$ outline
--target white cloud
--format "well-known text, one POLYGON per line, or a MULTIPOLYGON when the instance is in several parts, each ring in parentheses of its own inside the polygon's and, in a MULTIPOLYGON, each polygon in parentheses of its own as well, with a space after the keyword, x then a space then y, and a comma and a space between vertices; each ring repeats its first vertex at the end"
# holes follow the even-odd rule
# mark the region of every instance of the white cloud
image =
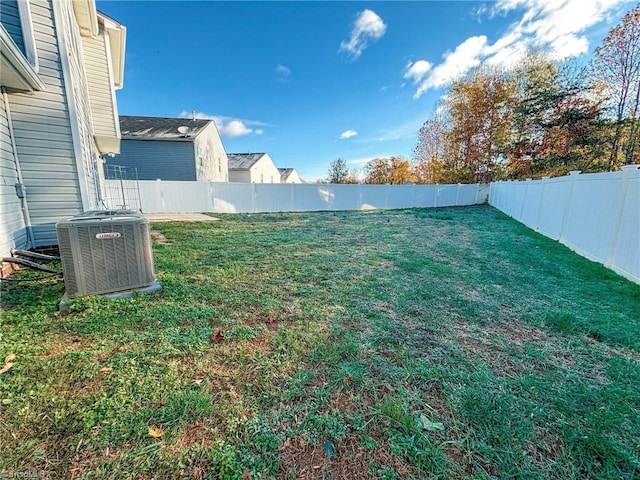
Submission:
POLYGON ((340 139, 347 139, 355 136, 359 133, 357 131, 353 130, 346 130, 340 135, 340 139))
POLYGON ((486 15, 490 18, 497 14, 505 14, 516 11, 521 11, 521 18, 509 26, 503 35, 495 43, 489 44, 485 35, 468 38, 457 46, 455 50, 444 55, 444 60, 415 83, 419 83, 413 98, 418 98, 429 89, 440 87, 460 77, 482 62, 501 67, 510 68, 528 50, 535 47, 548 50, 553 59, 562 59, 582 55, 589 50, 589 42, 586 34, 589 29, 607 20, 613 15, 618 13, 621 6, 631 0, 498 0, 490 11, 482 7, 476 9, 476 15, 486 15))
POLYGON ((405 70, 404 77, 406 79, 411 79, 415 83, 420 82, 433 66, 430 62, 424 60, 420 60, 413 63, 409 62, 405 70))
POLYGON ((224 137, 233 138, 246 135, 252 133, 252 129, 248 128, 242 121, 238 120, 232 120, 227 123, 223 123, 219 125, 216 121, 220 135, 224 137))
POLYGON ((291 74, 292 73, 290 68, 286 66, 282 65, 277 65, 277 67, 275 69, 276 73, 283 76, 290 76, 291 74))
MULTIPOLYGON (((195 115, 197 119, 207 119, 215 121, 220 136, 228 138, 233 138, 253 134, 261 135, 265 132, 262 128, 255 129, 249 127, 260 126, 267 126, 264 122, 252 120, 247 120, 225 116, 212 115, 201 112, 196 112, 195 115)), ((184 110, 178 115, 181 118, 192 118, 192 112, 184 110)))
POLYGON ((385 34, 386 26, 383 20, 372 10, 367 9, 359 13, 352 28, 350 40, 341 42, 339 51, 344 51, 354 60, 358 58, 371 41, 379 40, 385 34))
POLYGON ((453 52, 447 52, 444 56, 444 61, 433 69, 430 72, 422 81, 414 95, 414 98, 419 98, 426 91, 431 88, 435 88, 443 86, 452 80, 461 76, 471 69, 479 65, 481 61, 481 55, 487 43, 487 37, 483 35, 468 38, 464 42, 457 46, 453 52))
POLYGON ((286 82, 290 81, 290 79, 292 72, 290 68, 284 65, 280 64, 276 66, 275 71, 277 75, 277 81, 282 82, 286 82))

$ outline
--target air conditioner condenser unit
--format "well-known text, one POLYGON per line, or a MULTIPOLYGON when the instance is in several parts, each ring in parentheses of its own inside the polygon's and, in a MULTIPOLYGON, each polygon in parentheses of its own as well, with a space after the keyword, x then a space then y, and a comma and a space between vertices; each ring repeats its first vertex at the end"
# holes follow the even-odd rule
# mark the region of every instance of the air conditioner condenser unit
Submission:
POLYGON ((113 294, 121 293, 130 294, 134 291, 155 291, 161 288, 154 275, 152 249, 149 221, 141 213, 130 210, 106 210, 104 211, 89 211, 77 216, 58 222, 56 226, 67 296, 113 294))

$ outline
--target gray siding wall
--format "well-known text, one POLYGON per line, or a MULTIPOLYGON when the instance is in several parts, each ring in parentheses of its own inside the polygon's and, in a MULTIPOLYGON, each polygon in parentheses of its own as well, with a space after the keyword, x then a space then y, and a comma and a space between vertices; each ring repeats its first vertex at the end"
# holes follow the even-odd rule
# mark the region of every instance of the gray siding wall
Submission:
POLYGON ((14 154, 11 141, 6 109, 3 97, 0 91, 0 256, 9 256, 10 248, 25 248, 27 240, 25 225, 22 212, 20 199, 16 195, 15 185, 18 181, 14 154))
POLYGON ((21 49, 22 53, 26 55, 22 29, 17 0, 0 0, 0 21, 16 44, 21 49))
POLYGON ((137 168, 139 180, 154 180, 159 179, 166 180, 197 181, 194 147, 194 143, 181 141, 131 140, 121 139, 121 153, 115 157, 106 159, 107 164, 111 164, 137 168))
POLYGON ((56 244, 55 222, 65 217, 81 213, 83 209, 78 180, 71 128, 55 26, 50 0, 30 0, 31 12, 39 61, 39 76, 46 84, 46 90, 32 95, 15 93, 9 95, 17 152, 27 193, 35 245, 56 244))

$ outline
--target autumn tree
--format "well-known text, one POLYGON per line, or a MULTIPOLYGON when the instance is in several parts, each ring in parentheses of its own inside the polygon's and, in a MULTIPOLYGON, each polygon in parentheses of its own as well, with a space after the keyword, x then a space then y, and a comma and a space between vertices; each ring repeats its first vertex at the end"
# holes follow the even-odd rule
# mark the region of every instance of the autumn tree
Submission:
POLYGON ((595 51, 595 58, 593 72, 596 81, 600 85, 612 111, 615 122, 615 131, 612 141, 609 158, 609 170, 614 169, 618 162, 619 153, 624 152, 624 163, 633 163, 637 144, 638 114, 640 99, 640 4, 627 13, 618 25, 611 29, 602 43, 595 51), (626 143, 623 136, 625 132, 626 125, 626 143))
POLYGON ((450 157, 444 163, 443 169, 446 177, 451 181, 465 183, 489 182, 502 177, 505 160, 505 152, 511 138, 510 121, 515 100, 515 88, 512 78, 500 69, 479 68, 466 77, 453 83, 450 90, 443 103, 443 108, 451 127, 445 134, 445 140, 450 157))
POLYGON ((538 177, 544 175, 561 175, 573 169, 588 171, 601 170, 604 137, 600 103, 595 99, 584 70, 571 61, 558 63, 538 52, 527 54, 518 68, 511 71, 517 88, 517 98, 512 117, 512 141, 507 150, 508 168, 508 178, 538 177))
POLYGON ((377 158, 373 159, 366 164, 364 168, 365 178, 365 183, 370 184, 391 184, 395 185, 408 183, 414 181, 414 179, 409 161, 396 156, 388 158, 377 158))
POLYGON ((421 128, 418 134, 418 142, 413 152, 413 159, 411 169, 416 182, 420 184, 427 184, 444 183, 446 180, 443 174, 444 164, 449 156, 445 139, 447 128, 441 116, 436 113, 433 118, 427 120, 421 128))
POLYGON ((328 183, 332 183, 339 184, 348 183, 347 181, 349 177, 349 170, 346 161, 340 158, 338 158, 330 163, 328 170, 327 179, 328 183))

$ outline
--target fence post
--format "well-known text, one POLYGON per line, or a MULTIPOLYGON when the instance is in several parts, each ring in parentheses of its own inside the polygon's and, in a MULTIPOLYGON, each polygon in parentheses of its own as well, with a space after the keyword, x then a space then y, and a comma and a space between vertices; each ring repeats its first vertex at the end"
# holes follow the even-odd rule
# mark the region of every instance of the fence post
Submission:
POLYGON ((621 196, 618 209, 618 214, 610 249, 605 261, 604 265, 610 268, 613 264, 615 259, 617 247, 622 220, 628 194, 630 179, 634 170, 635 172, 639 167, 636 165, 626 165, 622 167, 622 181, 623 183, 621 196))
POLYGON ((257 209, 257 185, 256 183, 252 183, 252 209, 251 213, 256 213, 257 209))
POLYGON ((573 194, 575 183, 577 176, 582 172, 578 170, 574 170, 569 172, 570 178, 570 184, 568 197, 564 212, 562 224, 559 238, 559 242, 564 243, 569 216, 569 214, 573 198, 573 194))
POLYGON ((455 206, 459 206, 459 196, 461 185, 460 183, 457 184, 456 195, 455 206))

